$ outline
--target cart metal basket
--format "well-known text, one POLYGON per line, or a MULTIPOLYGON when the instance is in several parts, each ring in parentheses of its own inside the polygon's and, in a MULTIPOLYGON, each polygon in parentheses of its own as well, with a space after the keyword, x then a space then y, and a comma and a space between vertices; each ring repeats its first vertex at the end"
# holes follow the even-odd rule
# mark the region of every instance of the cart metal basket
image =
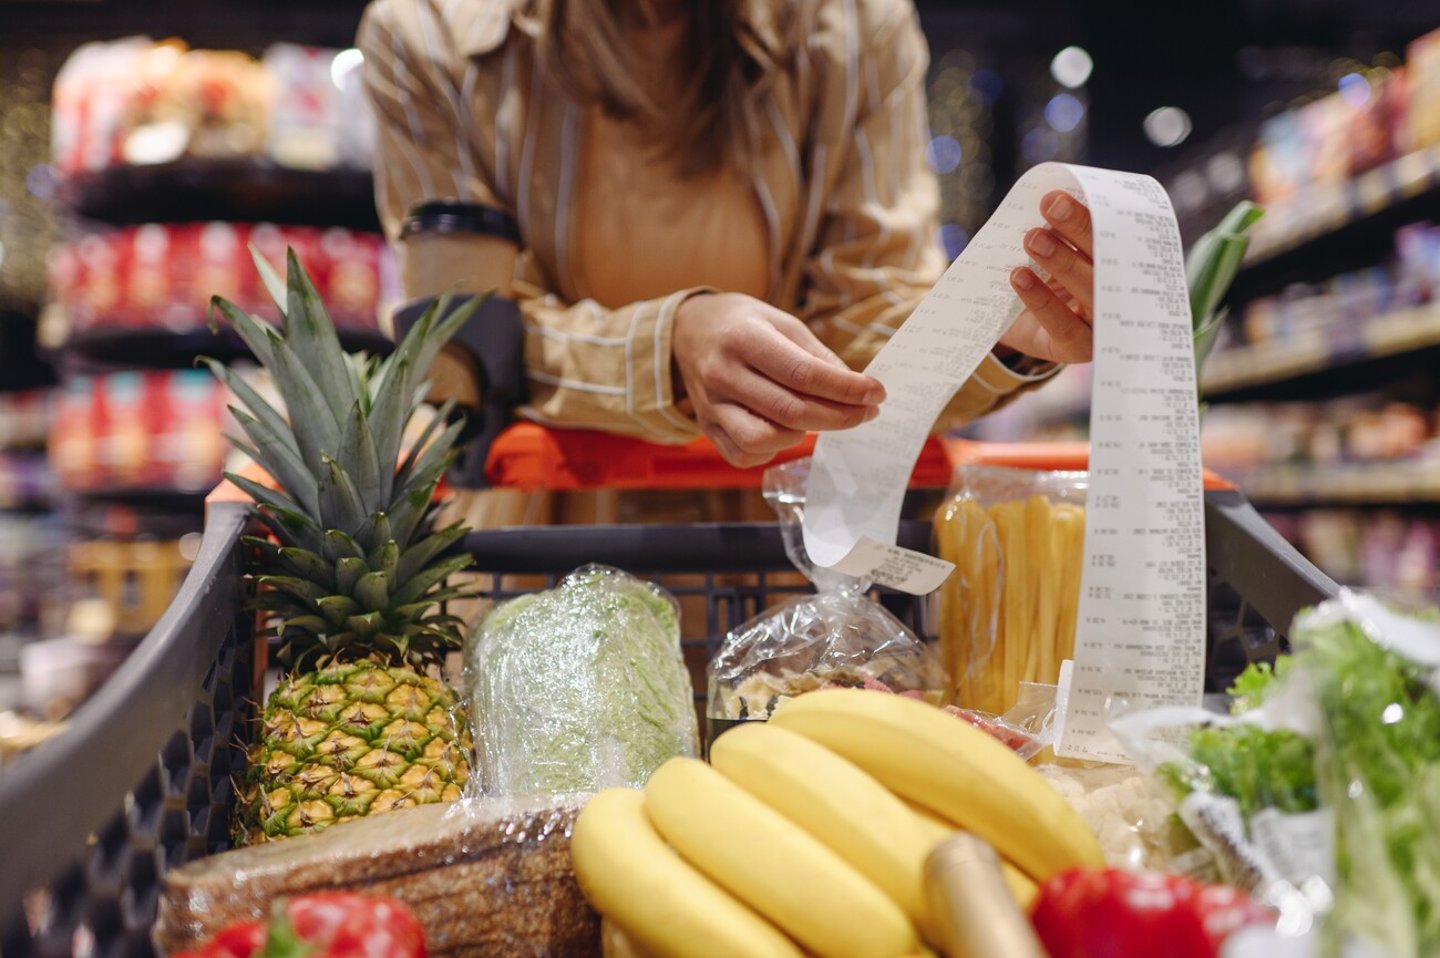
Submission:
MULTIPOLYGON (((0 771, 0 956, 147 956, 157 954, 149 936, 164 875, 181 863, 227 848, 234 788, 257 688, 249 616, 246 612, 241 534, 248 521, 244 506, 218 503, 211 507, 201 551, 181 591, 164 617, 101 692, 79 709, 62 734, 0 771)), ((703 624, 691 615, 686 657, 702 662, 727 631, 767 606, 805 589, 785 554, 778 525, 750 524, 514 528, 474 533, 466 539, 483 594, 496 600, 551 583, 576 566, 599 561, 654 579, 674 592, 688 612, 703 603, 703 624)), ((1209 687, 1222 689, 1248 661, 1274 657, 1295 611, 1334 594, 1337 586, 1296 553, 1235 491, 1207 491, 1205 515, 1210 608, 1209 687)), ((880 598, 922 634, 933 634, 927 601, 886 594, 880 598)), ((907 522, 900 541, 911 548, 929 547, 929 526, 907 522)))

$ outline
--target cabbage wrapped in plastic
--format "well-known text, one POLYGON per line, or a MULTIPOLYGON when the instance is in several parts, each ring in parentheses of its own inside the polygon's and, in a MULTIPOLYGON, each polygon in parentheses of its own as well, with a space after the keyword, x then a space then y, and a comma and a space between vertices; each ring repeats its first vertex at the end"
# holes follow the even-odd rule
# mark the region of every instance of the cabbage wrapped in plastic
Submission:
POLYGON ((697 753, 698 733, 691 681, 681 655, 677 603, 666 591, 616 569, 591 565, 571 573, 556 588, 516 598, 497 607, 483 621, 466 648, 466 667, 474 716, 479 788, 483 794, 513 797, 592 791, 616 785, 642 786, 651 772, 670 756, 697 753))

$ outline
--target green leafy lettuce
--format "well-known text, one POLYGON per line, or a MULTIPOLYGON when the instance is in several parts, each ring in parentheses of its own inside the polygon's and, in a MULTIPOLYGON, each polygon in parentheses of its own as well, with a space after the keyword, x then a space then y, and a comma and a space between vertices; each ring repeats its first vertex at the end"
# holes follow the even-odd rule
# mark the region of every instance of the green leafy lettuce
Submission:
MULTIPOLYGON (((1235 798, 1246 818, 1267 807, 1290 813, 1313 811, 1319 806, 1313 742, 1293 730, 1265 728, 1253 723, 1196 726, 1191 732, 1187 760, 1162 764, 1157 773, 1182 796, 1198 789, 1235 798)), ((1267 663, 1249 665, 1230 690, 1236 712, 1250 711, 1266 701, 1290 670, 1291 658, 1282 656, 1273 668, 1267 663)))
POLYGON ((1430 958, 1440 954, 1440 696, 1435 688, 1433 671, 1372 641, 1350 618, 1303 616, 1292 637, 1300 650, 1296 655, 1309 673, 1329 728, 1316 757, 1324 801, 1337 809, 1338 896, 1333 933, 1355 933, 1385 948, 1394 958, 1430 958))

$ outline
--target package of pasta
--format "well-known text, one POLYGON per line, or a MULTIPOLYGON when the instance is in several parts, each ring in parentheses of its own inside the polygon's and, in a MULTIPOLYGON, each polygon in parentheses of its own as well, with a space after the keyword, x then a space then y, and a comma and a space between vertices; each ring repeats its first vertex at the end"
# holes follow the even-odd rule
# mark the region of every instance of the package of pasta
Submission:
POLYGON ((944 671, 950 677, 946 701, 984 713, 1003 715, 1016 706, 1023 684, 1056 685, 1061 662, 1072 657, 1083 559, 1087 475, 1083 472, 1045 471, 980 464, 959 465, 951 491, 935 516, 936 554, 955 564, 955 570, 940 591, 938 646, 944 671))
POLYGON ((788 557, 816 588, 814 594, 802 594, 769 609, 728 633, 708 667, 707 741, 737 722, 766 719, 782 702, 802 693, 826 687, 869 687, 878 691, 938 698, 944 683, 934 652, 904 623, 870 596, 871 582, 811 564, 805 551, 802 533, 808 458, 770 468, 765 474, 764 496, 777 513, 788 557))

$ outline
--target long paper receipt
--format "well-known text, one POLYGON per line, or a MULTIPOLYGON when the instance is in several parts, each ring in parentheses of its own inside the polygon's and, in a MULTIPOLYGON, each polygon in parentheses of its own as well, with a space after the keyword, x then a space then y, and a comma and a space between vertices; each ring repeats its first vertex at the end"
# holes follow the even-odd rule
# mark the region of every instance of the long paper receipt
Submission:
POLYGON ((888 397, 877 419, 848 431, 823 433, 815 446, 806 499, 804 540, 812 561, 919 594, 937 588, 949 571, 940 560, 907 552, 894 544, 908 478, 937 417, 1023 309, 1008 283, 1011 270, 1026 261, 1021 240, 1026 230, 1043 224, 1038 205, 1045 192, 1060 188, 1082 198, 1092 212, 1095 269, 1094 364, 1087 523, 1074 661, 1058 754, 1124 762, 1126 755, 1105 724, 1106 704, 1117 699, 1137 707, 1199 703, 1203 689, 1205 642, 1205 575, 1202 480, 1191 322, 1182 248, 1170 200, 1155 179, 1140 175, 1049 162, 1029 170, 865 371, 884 383, 888 397))

